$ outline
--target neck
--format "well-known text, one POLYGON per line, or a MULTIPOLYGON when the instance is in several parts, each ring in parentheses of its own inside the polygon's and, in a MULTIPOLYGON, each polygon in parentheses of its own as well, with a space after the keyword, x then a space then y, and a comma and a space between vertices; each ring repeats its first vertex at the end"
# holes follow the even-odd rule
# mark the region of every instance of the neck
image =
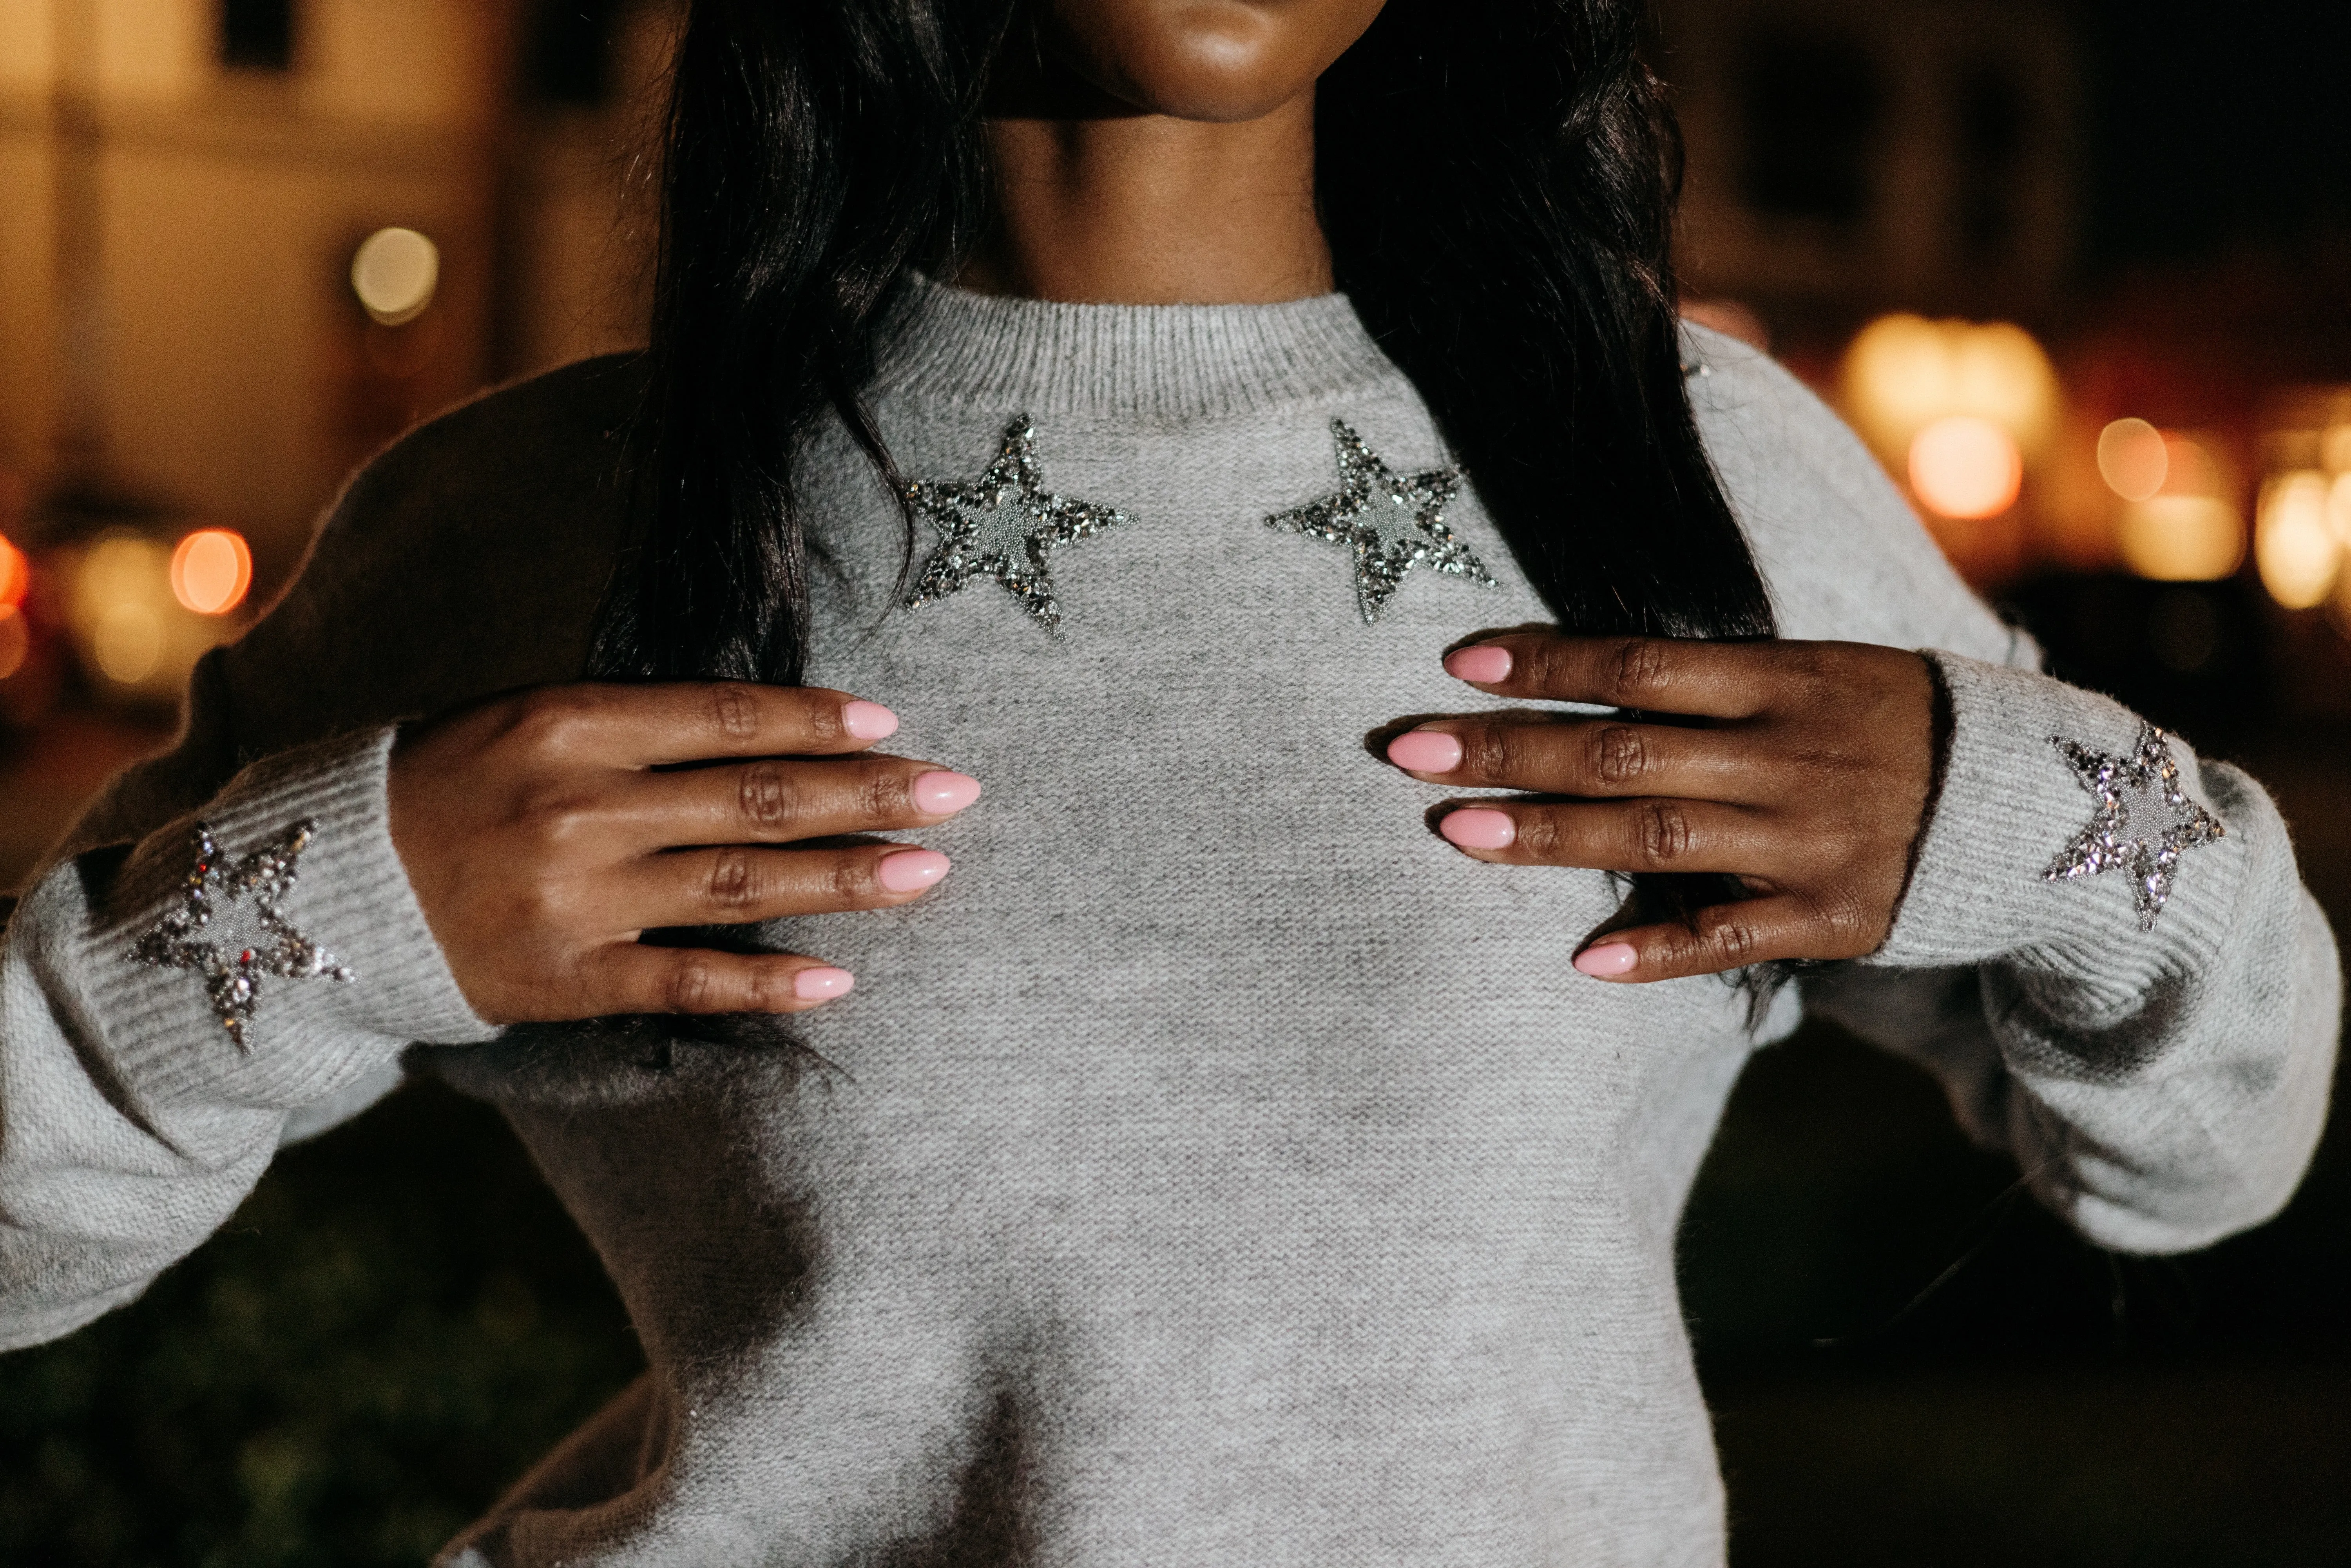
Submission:
POLYGON ((1129 112, 1085 118, 996 118, 987 123, 996 185, 995 222, 956 281, 978 292, 1064 302, 1140 304, 1263 304, 1327 294, 1332 287, 1332 259, 1313 204, 1313 96, 1311 89, 1254 121, 1216 123, 1129 112))

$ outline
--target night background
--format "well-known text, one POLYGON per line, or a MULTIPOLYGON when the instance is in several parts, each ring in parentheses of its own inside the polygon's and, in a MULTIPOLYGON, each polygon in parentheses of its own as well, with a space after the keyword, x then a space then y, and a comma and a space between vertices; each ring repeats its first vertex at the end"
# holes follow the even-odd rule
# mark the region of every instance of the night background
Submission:
MULTIPOLYGON (((2058 674, 2115 695, 2271 788, 2338 933, 2351 928, 2351 5, 2087 0, 1673 0, 1657 52, 1690 140, 1685 260, 1694 315, 1767 344, 1864 430, 1963 572, 2042 640, 2058 674)), ((16 883, 105 776, 168 739, 186 664, 267 602, 342 474, 407 424, 481 386, 637 339, 645 236, 640 152, 668 15, 664 5, 425 0, 0 0, 0 887, 16 883)), ((2011 1166, 1969 1148, 1926 1077, 1828 1029, 1813 1026, 1748 1069, 1685 1221, 1682 1284, 1724 1455, 1735 1565, 2351 1563, 2351 1165, 2336 1125, 2295 1203, 2272 1225, 2181 1260, 2126 1259, 2084 1245, 2021 1193, 2011 1166)), ((0 1562, 31 1564, 416 1564, 639 1369, 639 1351, 600 1268, 493 1112, 426 1084, 283 1156, 226 1230, 132 1306, 57 1344, 0 1357, 0 1562)))

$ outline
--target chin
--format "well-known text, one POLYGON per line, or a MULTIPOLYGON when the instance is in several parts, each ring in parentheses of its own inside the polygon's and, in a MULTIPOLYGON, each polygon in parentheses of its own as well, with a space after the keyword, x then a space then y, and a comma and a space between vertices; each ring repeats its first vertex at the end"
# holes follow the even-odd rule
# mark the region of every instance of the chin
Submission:
POLYGON ((1375 14, 1378 5, 1344 0, 1064 0, 1055 8, 1071 65, 1101 89, 1144 112, 1197 121, 1231 122, 1253 120, 1272 112, 1301 93, 1375 14))

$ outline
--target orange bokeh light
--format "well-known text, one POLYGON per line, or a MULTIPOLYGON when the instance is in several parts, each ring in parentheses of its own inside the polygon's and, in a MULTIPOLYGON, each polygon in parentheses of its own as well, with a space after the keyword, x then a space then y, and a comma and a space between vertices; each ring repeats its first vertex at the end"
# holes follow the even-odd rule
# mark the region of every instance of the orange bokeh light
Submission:
POLYGON ((1922 504, 1943 517, 1964 520, 1989 518, 2007 510, 2019 496, 2022 476, 2022 456, 2014 436, 1991 420, 1973 415, 1956 415, 1938 420, 1920 430, 1911 445, 1907 461, 1912 489, 1922 504))
POLYGON ((0 612, 11 611, 24 601, 30 585, 30 568, 26 556, 5 537, 0 537, 0 612))
POLYGON ((209 528, 193 531, 180 540, 170 563, 169 575, 172 596, 185 608, 203 615, 226 614, 245 599, 251 583, 252 565, 249 549, 242 536, 231 529, 209 528))

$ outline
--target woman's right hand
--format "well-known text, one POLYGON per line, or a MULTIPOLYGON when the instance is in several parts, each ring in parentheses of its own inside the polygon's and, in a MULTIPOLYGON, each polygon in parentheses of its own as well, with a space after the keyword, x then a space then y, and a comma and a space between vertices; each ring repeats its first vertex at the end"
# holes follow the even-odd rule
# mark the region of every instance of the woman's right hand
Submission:
POLYGON ((392 756, 390 831, 423 911, 469 1005, 490 1023, 565 1020, 623 1013, 795 1012, 846 993, 852 977, 814 958, 640 944, 644 929, 753 923, 783 916, 894 906, 914 900, 947 872, 946 856, 895 841, 800 846, 802 841, 923 827, 956 814, 978 796, 977 781, 925 764, 865 750, 898 727, 889 709, 834 691, 726 683, 630 685, 583 684, 533 689, 403 729, 392 756))

